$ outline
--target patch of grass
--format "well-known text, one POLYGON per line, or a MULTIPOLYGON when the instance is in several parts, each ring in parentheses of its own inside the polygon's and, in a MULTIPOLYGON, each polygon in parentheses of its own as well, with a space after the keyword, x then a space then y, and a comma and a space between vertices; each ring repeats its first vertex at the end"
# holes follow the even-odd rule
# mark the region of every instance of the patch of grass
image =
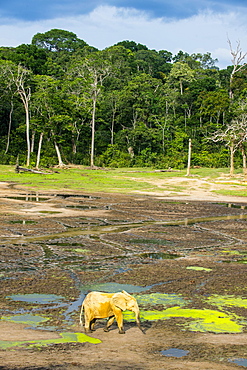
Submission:
MULTIPOLYGON (((122 168, 114 169, 92 170, 86 168, 82 166, 74 166, 70 168, 58 169, 53 172, 45 174, 38 174, 25 172, 21 173, 15 173, 15 166, 0 165, 0 182, 11 182, 19 184, 23 187, 37 191, 47 190, 52 191, 72 191, 94 192, 131 193, 138 191, 153 192, 172 191, 178 194, 186 188, 180 185, 170 186, 155 186, 155 180, 165 180, 170 177, 189 179, 186 176, 186 170, 166 172, 157 171, 151 168, 122 168)), ((195 176, 198 178, 206 178, 209 180, 213 180, 225 174, 229 173, 229 169, 218 169, 201 168, 197 169, 191 169, 191 177, 195 176)), ((226 188, 221 194, 247 196, 247 190, 242 192, 238 190, 229 192, 226 188)))
POLYGON ((228 189, 215 190, 214 192, 218 194, 229 196, 234 196, 247 197, 247 187, 245 191, 245 189, 238 190, 228 189))

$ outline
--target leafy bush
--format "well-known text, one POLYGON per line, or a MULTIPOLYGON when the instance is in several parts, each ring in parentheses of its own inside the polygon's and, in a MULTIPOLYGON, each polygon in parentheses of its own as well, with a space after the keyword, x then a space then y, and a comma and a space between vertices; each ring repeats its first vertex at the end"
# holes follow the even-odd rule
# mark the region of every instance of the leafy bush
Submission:
POLYGON ((131 158, 129 154, 125 152, 120 151, 117 146, 118 145, 109 145, 106 151, 101 155, 95 159, 95 163, 97 166, 106 167, 120 167, 118 168, 125 167, 131 167, 131 158))
POLYGON ((226 149, 216 153, 209 152, 205 150, 201 152, 192 154, 192 165, 197 166, 202 166, 211 168, 228 167, 229 163, 229 154, 227 150, 226 149))

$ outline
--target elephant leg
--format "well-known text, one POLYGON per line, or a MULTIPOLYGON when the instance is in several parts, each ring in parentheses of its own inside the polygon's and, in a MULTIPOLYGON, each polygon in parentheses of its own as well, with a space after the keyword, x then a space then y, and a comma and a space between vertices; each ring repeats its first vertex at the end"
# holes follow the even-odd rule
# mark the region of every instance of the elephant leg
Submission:
POLYGON ((123 318, 122 311, 118 311, 120 312, 115 313, 116 319, 118 326, 119 330, 119 334, 123 334, 125 333, 123 325, 123 318))
POLYGON ((85 331, 86 333, 90 333, 91 331, 91 321, 93 320, 91 316, 90 311, 89 313, 86 309, 84 312, 84 319, 85 323, 84 325, 85 331))
POLYGON ((107 321, 106 325, 104 329, 105 332, 108 332, 110 327, 113 323, 115 318, 115 316, 110 316, 107 321))
POLYGON ((93 331, 95 330, 94 327, 95 326, 96 318, 95 318, 91 320, 90 323, 90 330, 93 331))

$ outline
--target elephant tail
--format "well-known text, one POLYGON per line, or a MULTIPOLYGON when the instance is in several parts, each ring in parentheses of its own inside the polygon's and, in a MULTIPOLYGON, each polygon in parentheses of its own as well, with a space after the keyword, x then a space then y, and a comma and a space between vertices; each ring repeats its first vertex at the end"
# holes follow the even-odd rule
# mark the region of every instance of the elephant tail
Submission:
POLYGON ((81 327, 83 325, 82 318, 83 313, 84 309, 84 304, 82 304, 80 314, 80 322, 79 320, 81 327))

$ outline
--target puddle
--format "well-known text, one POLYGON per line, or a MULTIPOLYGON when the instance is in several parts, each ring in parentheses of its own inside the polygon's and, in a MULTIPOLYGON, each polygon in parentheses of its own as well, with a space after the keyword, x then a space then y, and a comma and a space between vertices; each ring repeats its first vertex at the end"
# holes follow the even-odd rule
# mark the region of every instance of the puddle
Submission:
POLYGON ((150 287, 145 287, 137 286, 129 284, 108 283, 107 283, 104 283, 100 284, 85 285, 82 287, 82 291, 85 293, 87 293, 89 291, 100 291, 108 293, 113 293, 125 290, 129 293, 138 293, 150 289, 150 287))
MULTIPOLYGON (((30 304, 47 305, 54 305, 46 308, 48 309, 55 309, 65 307, 67 307, 66 311, 63 313, 66 324, 73 324, 74 321, 71 320, 70 314, 77 310, 81 306, 82 302, 85 297, 85 293, 81 293, 79 297, 76 301, 70 302, 65 302, 65 297, 52 294, 35 294, 13 295, 5 297, 11 299, 15 301, 25 302, 30 304)), ((40 316, 20 315, 18 316, 14 315, 7 321, 16 321, 29 324, 33 326, 33 322, 39 318, 40 316)), ((38 311, 42 308, 32 308, 33 311, 38 311)), ((48 329, 52 329, 49 326, 48 329)))
POLYGON ((98 209, 100 208, 96 206, 80 205, 66 205, 65 208, 76 209, 89 209, 87 210, 94 209, 98 209))
MULTIPOLYGON (((102 235, 114 233, 120 233, 131 230, 136 228, 143 227, 151 225, 159 225, 164 227, 169 226, 178 226, 182 225, 189 226, 195 224, 199 224, 204 222, 217 221, 232 220, 247 219, 247 214, 242 214, 240 215, 234 215, 196 218, 176 220, 170 221, 145 221, 133 223, 123 223, 116 225, 102 225, 92 226, 90 229, 82 230, 81 227, 75 227, 68 230, 52 234, 47 235, 31 236, 22 236, 20 239, 20 236, 16 237, 16 242, 22 243, 27 242, 35 242, 49 239, 49 240, 68 237, 72 238, 73 237, 85 235, 92 237, 102 236, 102 235)), ((161 245, 173 244, 169 241, 156 239, 140 239, 132 239, 129 243, 137 243, 161 245)), ((56 214, 62 213, 59 211, 39 211, 39 213, 56 214)), ((5 238, 1 238, 7 243, 9 242, 9 238, 5 238)), ((206 248, 214 248, 217 246, 212 246, 206 248)), ((13 236, 10 241, 13 242, 13 236)), ((194 249, 192 248, 186 248, 189 249, 194 249)), ((204 249, 206 247, 201 247, 204 249)))
POLYGON ((7 296, 5 297, 16 301, 20 301, 35 304, 33 303, 42 304, 48 304, 61 303, 62 300, 63 302, 65 298, 62 296, 60 296, 52 294, 39 294, 33 293, 35 294, 25 294, 21 295, 21 294, 7 296))
POLYGON ((49 345, 65 343, 82 343, 89 342, 87 343, 98 344, 102 342, 98 339, 90 337, 85 334, 81 333, 77 333, 63 332, 65 333, 60 333, 60 338, 54 339, 44 340, 22 341, 0 341, 0 348, 3 349, 7 349, 13 347, 27 346, 28 348, 45 346, 49 345))
POLYGON ((163 355, 169 357, 174 357, 178 358, 183 357, 187 355, 188 355, 189 351, 176 348, 169 348, 169 349, 161 351, 159 352, 163 355))
POLYGON ((81 288, 82 292, 87 293, 90 291, 100 291, 108 293, 113 293, 118 292, 124 290, 128 292, 129 293, 139 293, 147 291, 156 286, 162 285, 170 283, 170 281, 165 281, 167 282, 161 282, 150 285, 145 287, 128 284, 122 284, 110 282, 111 283, 104 283, 88 285, 83 285, 81 288))
POLYGON ((141 253, 139 256, 142 258, 159 259, 157 260, 168 259, 175 259, 181 257, 181 255, 173 254, 169 253, 157 252, 151 252, 149 253, 141 253))
POLYGON ((21 224, 25 225, 28 224, 26 225, 31 224, 37 224, 37 221, 27 220, 17 220, 15 221, 9 221, 10 224, 21 224))
POLYGON ((37 315, 27 314, 23 314, 21 315, 3 316, 2 315, 1 320, 13 322, 21 324, 25 324, 30 325, 30 326, 35 328, 41 324, 49 320, 49 318, 44 317, 37 315))
POLYGON ((223 205, 224 205, 228 208, 232 208, 243 209, 243 210, 247 208, 247 206, 245 205, 238 204, 228 203, 219 203, 223 205))
POLYGON ((70 314, 76 311, 80 308, 85 297, 85 294, 82 292, 77 300, 71 303, 68 308, 64 313, 65 320, 67 321, 67 324, 73 324, 73 322, 75 321, 71 320, 70 314))
POLYGON ((24 201, 37 202, 41 202, 46 201, 51 198, 49 197, 43 197, 32 195, 25 195, 21 196, 7 196, 3 198, 10 199, 24 201))
POLYGON ((46 214, 58 214, 63 212, 57 211, 39 211, 39 213, 46 214))
POLYGON ((240 366, 247 367, 247 359, 245 358, 237 358, 235 359, 229 359, 228 361, 232 363, 234 363, 240 366))
POLYGON ((188 269, 198 271, 208 271, 208 272, 213 270, 210 268, 206 268, 198 266, 189 266, 185 268, 188 269))
POLYGON ((60 197, 65 199, 68 198, 78 198, 93 199, 100 199, 100 197, 88 195, 74 194, 58 194, 57 197, 60 197))

